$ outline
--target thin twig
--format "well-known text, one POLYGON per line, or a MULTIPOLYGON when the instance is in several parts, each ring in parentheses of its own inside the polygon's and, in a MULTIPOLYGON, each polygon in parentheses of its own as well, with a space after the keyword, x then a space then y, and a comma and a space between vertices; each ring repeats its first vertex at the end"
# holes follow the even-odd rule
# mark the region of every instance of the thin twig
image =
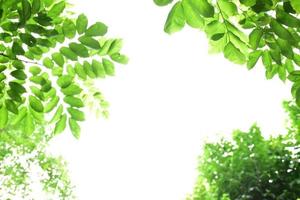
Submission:
POLYGON ((21 61, 28 64, 32 64, 36 65, 43 66, 43 65, 37 62, 33 61, 26 60, 18 58, 14 59, 13 59, 7 55, 3 53, 0 53, 0 55, 6 57, 10 59, 15 60, 21 61))

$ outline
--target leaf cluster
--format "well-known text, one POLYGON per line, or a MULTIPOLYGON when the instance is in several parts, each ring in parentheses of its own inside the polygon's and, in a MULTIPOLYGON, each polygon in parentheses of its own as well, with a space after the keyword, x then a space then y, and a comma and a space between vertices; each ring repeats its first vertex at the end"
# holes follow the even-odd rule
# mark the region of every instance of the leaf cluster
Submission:
MULTIPOLYGON (((283 81, 289 80, 293 82, 292 93, 296 100, 298 106, 300 106, 300 73, 296 66, 300 66, 300 33, 299 35, 300 21, 299 15, 300 11, 300 4, 298 0, 218 0, 214 1, 208 0, 182 0, 174 3, 165 24, 165 32, 170 34, 182 30, 186 24, 193 28, 205 31, 211 47, 211 52, 222 52, 227 59, 236 64, 246 64, 249 70, 255 67, 260 60, 266 71, 266 78, 270 79, 277 75, 283 81)), ((154 0, 157 5, 165 5, 173 3, 173 0, 154 0)))
POLYGON ((65 165, 61 158, 53 157, 46 152, 46 147, 51 139, 62 132, 68 127, 75 138, 80 138, 80 123, 85 120, 85 109, 89 108, 99 115, 108 116, 108 104, 105 100, 103 95, 96 86, 94 81, 115 75, 115 67, 117 63, 126 65, 128 58, 121 53, 122 47, 122 39, 107 38, 108 27, 102 22, 91 23, 85 14, 76 15, 68 9, 72 6, 65 0, 0 0, 0 178, 1 182, 0 193, 0 199, 31 199, 35 191, 32 187, 33 181, 32 174, 38 173, 38 182, 46 193, 53 199, 73 199, 72 188, 65 165))
MULTIPOLYGON (((292 125, 289 129, 289 134, 285 135, 281 135, 267 139, 263 137, 259 128, 255 124, 248 132, 238 131, 233 132, 232 136, 232 140, 227 140, 223 139, 214 143, 206 143, 204 147, 202 156, 200 158, 198 170, 199 174, 198 179, 193 194, 187 199, 192 200, 210 200, 219 199, 234 200, 281 199, 286 199, 295 200, 300 197, 300 192, 299 188, 300 184, 299 141, 299 129, 295 128, 293 122, 295 118, 290 119, 292 125)), ((293 117, 294 109, 299 108, 292 103, 285 103, 285 106, 291 116, 293 117)))
POLYGON ((66 163, 59 157, 55 157, 47 153, 46 149, 48 142, 45 138, 46 133, 45 127, 41 126, 36 127, 33 134, 29 135, 25 135, 22 128, 25 124, 21 123, 12 128, 0 131, 0 177, 1 181, 0 194, 0 199, 22 199, 27 200, 31 199, 38 194, 49 197, 52 199, 61 199, 65 200, 74 199, 73 188, 66 167, 66 163), (39 191, 37 184, 41 186, 42 191, 39 191))
POLYGON ((125 64, 129 61, 126 56, 120 53, 122 46, 122 40, 105 38, 108 27, 100 21, 89 25, 88 18, 83 14, 76 16, 68 11, 69 4, 64 0, 1 0, 0 5, 0 90, 0 129, 16 124, 22 121, 26 121, 24 131, 28 134, 32 134, 36 124, 46 124, 53 127, 53 135, 59 134, 68 126, 77 139, 80 135, 80 122, 85 120, 83 108, 87 106, 83 96, 94 97, 100 108, 104 101, 102 94, 99 99, 99 90, 90 95, 91 87, 86 82, 93 86, 93 80, 115 75, 115 62, 125 64))

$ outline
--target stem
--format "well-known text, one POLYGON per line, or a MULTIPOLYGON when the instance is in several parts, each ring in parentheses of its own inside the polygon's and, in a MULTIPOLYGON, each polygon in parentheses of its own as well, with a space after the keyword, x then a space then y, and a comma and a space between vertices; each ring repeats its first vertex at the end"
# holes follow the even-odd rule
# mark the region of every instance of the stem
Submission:
MULTIPOLYGON (((28 64, 33 64, 41 66, 43 66, 43 65, 37 62, 26 60, 18 58, 12 60, 16 60, 21 61, 28 64)), ((3 53, 0 53, 0 55, 8 58, 10 59, 12 58, 7 55, 3 53)))
POLYGON ((230 39, 229 32, 230 32, 228 27, 227 24, 227 20, 226 20, 224 15, 218 2, 217 0, 216 4, 219 10, 223 21, 225 26, 226 31, 225 35, 226 33, 226 40, 227 42, 231 40, 230 39))

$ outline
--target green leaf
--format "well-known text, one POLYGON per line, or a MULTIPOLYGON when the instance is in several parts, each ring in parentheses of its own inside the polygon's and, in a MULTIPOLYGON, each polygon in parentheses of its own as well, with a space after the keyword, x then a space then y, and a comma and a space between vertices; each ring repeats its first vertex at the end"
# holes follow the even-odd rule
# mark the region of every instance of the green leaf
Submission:
POLYGON ((291 81, 294 82, 299 82, 300 80, 300 71, 298 70, 291 72, 288 76, 287 78, 291 81))
POLYGON ((54 18, 59 16, 64 10, 66 5, 65 6, 65 1, 61 1, 61 2, 54 4, 51 8, 47 13, 49 17, 54 18))
POLYGON ((83 66, 85 72, 89 77, 93 79, 96 78, 96 75, 93 69, 91 64, 86 61, 84 61, 83 66))
POLYGON ((73 61, 77 61, 78 59, 77 55, 70 49, 66 47, 62 47, 61 49, 60 47, 60 53, 66 57, 66 58, 71 60, 73 61))
POLYGON ((19 103, 22 103, 23 100, 22 99, 20 95, 20 93, 19 95, 16 91, 12 90, 8 90, 7 93, 8 95, 11 99, 12 100, 19 103))
POLYGON ((31 47, 32 47, 36 44, 36 40, 31 34, 25 33, 21 33, 19 34, 21 41, 22 39, 22 42, 31 47))
POLYGON ((46 80, 41 76, 34 76, 30 78, 30 81, 34 83, 42 85, 46 83, 46 80))
POLYGON ((7 23, 3 23, 1 26, 3 30, 10 32, 16 31, 18 28, 18 23, 6 22, 7 23))
POLYGON ((41 26, 40 26, 36 24, 27 24, 25 27, 27 31, 39 34, 44 34, 46 33, 46 29, 41 26))
POLYGON ((83 112, 77 109, 71 107, 67 109, 72 118, 77 121, 83 121, 85 120, 85 116, 83 112))
MULTIPOLYGON (((51 26, 53 21, 54 20, 47 15, 48 14, 43 13, 39 13, 38 16, 37 16, 33 18, 34 20, 34 21, 43 26, 51 26)), ((52 34, 56 33, 55 30, 51 30, 53 31, 52 33, 50 32, 45 34, 52 34)))
POLYGON ((230 17, 231 16, 237 15, 238 13, 237 6, 232 2, 228 0, 218 0, 218 4, 223 13, 224 13, 228 16, 230 17))
POLYGON ((0 65, 0 73, 1 73, 7 69, 7 66, 3 65, 0 65))
POLYGON ((21 17, 20 22, 23 24, 25 24, 26 21, 30 19, 31 15, 31 6, 29 2, 27 1, 29 0, 22 0, 22 13, 20 17, 21 17))
POLYGON ((102 60, 104 68, 106 74, 110 76, 114 76, 115 74, 115 68, 113 62, 110 61, 110 60, 103 58, 102 60))
POLYGON ((266 71, 265 75, 267 80, 269 80, 273 78, 276 74, 277 72, 278 74, 278 65, 277 64, 273 64, 271 68, 270 69, 266 69, 266 71))
POLYGON ((169 34, 180 31, 184 26, 185 24, 185 17, 183 7, 181 2, 177 2, 172 8, 165 23, 164 31, 169 34))
POLYGON ((17 69, 24 69, 25 67, 25 66, 22 62, 18 60, 14 60, 12 63, 13 67, 17 69))
POLYGON ((61 76, 63 73, 63 69, 60 67, 54 67, 52 70, 52 75, 55 76, 61 76))
POLYGON ((220 39, 224 37, 225 33, 215 33, 217 34, 213 35, 210 39, 214 41, 220 40, 220 39))
POLYGON ((77 19, 76 22, 76 27, 78 34, 82 34, 86 31, 88 24, 88 19, 84 14, 80 14, 77 19))
POLYGON ((9 82, 10 89, 11 87, 12 89, 13 90, 17 92, 17 93, 21 94, 26 92, 26 89, 20 84, 16 82, 9 82))
POLYGON ((262 51, 258 50, 251 52, 248 57, 247 66, 247 68, 250 70, 251 69, 255 66, 259 59, 262 53, 262 51))
POLYGON ((296 65, 300 66, 300 55, 295 53, 294 56, 293 60, 296 65))
POLYGON ((243 5, 250 7, 255 5, 257 0, 239 0, 241 4, 245 4, 243 5))
POLYGON ((284 64, 285 69, 286 68, 289 73, 293 72, 295 70, 294 67, 293 63, 290 59, 286 59, 285 63, 284 64))
POLYGON ((64 99, 64 101, 72 107, 76 107, 79 108, 84 107, 84 104, 81 99, 78 98, 73 96, 66 96, 64 99))
POLYGON ((28 77, 27 76, 23 70, 21 69, 17 70, 15 70, 10 73, 11 75, 12 76, 17 79, 20 80, 24 80, 28 77))
POLYGON ((76 33, 76 27, 72 20, 68 19, 66 19, 63 24, 62 30, 64 35, 68 38, 71 39, 75 37, 76 33))
POLYGON ((6 75, 2 73, 0 73, 0 83, 4 80, 6 79, 6 75))
POLYGON ((273 61, 275 61, 276 65, 281 66, 282 64, 282 57, 280 53, 280 51, 270 50, 271 58, 272 56, 273 61))
POLYGON ((127 64, 129 60, 128 57, 119 53, 115 54, 114 54, 109 57, 112 59, 112 60, 121 64, 127 64))
POLYGON ((281 79, 284 83, 287 77, 286 72, 286 71, 285 67, 280 65, 279 64, 278 68, 277 72, 278 70, 278 75, 280 79, 281 79))
POLYGON ((37 97, 41 100, 44 100, 45 98, 44 94, 41 90, 40 88, 34 86, 30 86, 31 92, 37 97))
POLYGON ((24 50, 20 44, 16 42, 13 42, 12 48, 12 52, 16 55, 24 55, 25 51, 24 50))
POLYGON ((42 113, 44 111, 44 107, 40 100, 34 96, 30 95, 29 97, 29 101, 31 108, 37 112, 42 113))
POLYGON ((88 36, 104 36, 107 32, 108 27, 104 24, 100 22, 97 22, 91 26, 86 30, 85 35, 88 36))
POLYGON ((43 64, 44 66, 50 69, 52 69, 54 67, 54 63, 53 62, 50 58, 46 57, 45 59, 44 57, 43 64))
POLYGON ((185 17, 186 19, 187 24, 194 28, 203 28, 204 26, 205 22, 202 16, 198 11, 198 9, 193 6, 190 2, 192 1, 190 0, 183 0, 182 3, 183 8, 185 17))
POLYGON ((79 63, 77 63, 79 62, 75 63, 75 65, 74 69, 76 73, 81 79, 86 80, 87 79, 87 75, 84 70, 83 66, 79 63))
POLYGON ((230 42, 225 46, 224 50, 224 54, 225 58, 226 58, 232 62, 238 64, 244 64, 246 62, 246 58, 244 54, 230 42))
POLYGON ((98 61, 93 59, 92 62, 92 67, 93 71, 97 77, 99 77, 104 78, 106 74, 105 71, 103 64, 99 62, 98 61))
POLYGON ((300 13, 300 1, 298 0, 290 0, 291 5, 297 13, 300 13))
POLYGON ((58 66, 63 67, 65 62, 64 57, 59 53, 53 53, 52 55, 52 59, 58 66))
POLYGON ((87 48, 84 45, 73 42, 69 44, 69 48, 77 55, 80 57, 85 57, 83 58, 89 57, 89 53, 87 48))
POLYGON ((60 76, 57 81, 57 83, 61 88, 65 88, 69 86, 73 81, 73 77, 69 75, 62 75, 64 76, 60 76))
POLYGON ((99 42, 91 37, 86 36, 82 36, 78 39, 80 42, 80 43, 88 47, 98 50, 100 49, 100 45, 99 42))
POLYGON ((262 55, 262 59, 263 65, 264 65, 266 69, 270 71, 270 70, 272 67, 272 59, 271 55, 269 51, 263 51, 262 55))
POLYGON ((56 123, 54 131, 54 135, 56 135, 62 133, 65 129, 66 128, 67 116, 66 114, 63 114, 60 118, 58 122, 56 123))
POLYGON ((289 31, 279 23, 275 20, 271 20, 270 26, 275 33, 276 35, 285 40, 293 42, 294 41, 293 37, 289 31))
POLYGON ((11 100, 10 99, 6 99, 5 101, 5 105, 8 111, 9 111, 15 114, 18 114, 18 108, 16 104, 11 100))
POLYGON ((159 6, 165 6, 173 2, 173 0, 154 0, 154 3, 159 6))
POLYGON ((281 40, 283 39, 278 38, 276 42, 278 45, 282 54, 286 57, 290 59, 293 59, 294 55, 293 50, 290 44, 285 40, 281 40))
POLYGON ((5 128, 8 122, 8 111, 6 107, 4 106, 3 105, 0 109, 0 130, 5 128))
POLYGON ((68 75, 74 78, 76 74, 76 73, 73 66, 70 64, 69 65, 68 63, 67 68, 66 70, 68 75))
POLYGON ((77 121, 71 118, 69 120, 69 126, 72 133, 75 138, 78 139, 80 138, 80 134, 81 130, 79 125, 77 121))
POLYGON ((36 43, 41 46, 47 47, 50 48, 50 47, 53 48, 55 47, 55 45, 53 41, 46 39, 38 38, 36 43))
POLYGON ((285 12, 295 14, 296 12, 293 7, 292 8, 291 2, 287 1, 289 2, 284 2, 283 4, 283 8, 285 12))
POLYGON ((41 7, 41 0, 33 0, 32 3, 32 11, 31 9, 32 14, 34 14, 38 13, 41 7))
POLYGON ((217 20, 215 20, 207 24, 205 28, 205 32, 210 39, 212 36, 221 33, 219 34, 224 34, 226 32, 224 24, 221 23, 217 20))
POLYGON ((295 17, 280 9, 277 9, 276 12, 276 17, 278 21, 279 22, 287 26, 296 28, 300 26, 300 20, 296 17, 295 17))
POLYGON ((252 49, 256 50, 259 45, 260 42, 263 35, 263 30, 261 29, 255 28, 257 29, 255 29, 250 33, 249 38, 249 43, 252 48, 252 49))
POLYGON ((64 94, 67 96, 73 96, 81 93, 82 91, 82 90, 79 86, 72 84, 68 86, 69 87, 64 88, 61 90, 63 93, 64 94))
POLYGON ((57 105, 59 101, 59 97, 58 96, 54 96, 46 105, 44 111, 46 113, 48 113, 52 111, 57 105))
POLYGON ((190 5, 195 8, 195 11, 201 14, 203 17, 208 18, 212 18, 214 15, 214 7, 206 0, 189 0, 190 5))
POLYGON ((114 40, 110 47, 108 51, 108 55, 113 55, 111 54, 119 53, 121 51, 123 44, 123 43, 122 39, 118 39, 114 40))

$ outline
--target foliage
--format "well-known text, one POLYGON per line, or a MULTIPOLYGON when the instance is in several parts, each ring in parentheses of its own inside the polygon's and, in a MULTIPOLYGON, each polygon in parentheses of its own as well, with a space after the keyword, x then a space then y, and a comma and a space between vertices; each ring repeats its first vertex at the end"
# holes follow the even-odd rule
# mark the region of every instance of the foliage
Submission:
POLYGON ((182 30, 186 24, 193 28, 204 31, 209 41, 211 53, 223 53, 225 58, 236 64, 246 64, 249 70, 256 66, 260 60, 265 68, 267 79, 271 79, 277 74, 282 81, 290 80, 293 84, 291 91, 296 103, 286 101, 284 105, 290 117, 288 130, 288 134, 265 139, 256 124, 247 132, 235 131, 231 140, 223 139, 216 143, 207 143, 200 158, 198 180, 193 194, 186 199, 193 200, 231 200, 286 199, 296 200, 300 195, 299 185, 300 181, 299 145, 300 137, 300 71, 294 68, 300 65, 300 32, 300 0, 176 0, 153 0, 157 5, 162 6, 174 3, 166 21, 164 31, 170 34, 182 30))
POLYGON ((115 75, 115 63, 125 64, 129 61, 126 56, 120 53, 122 46, 122 39, 106 38, 108 27, 102 22, 89 23, 87 16, 83 14, 76 15, 68 9, 72 6, 65 0, 0 0, 0 146, 0 199, 12 199, 22 193, 22 199, 32 199, 30 195, 31 173, 36 171, 34 167, 40 169, 42 174, 48 176, 38 178, 46 192, 59 195, 51 199, 66 199, 72 197, 70 183, 64 163, 61 159, 50 156, 45 149, 50 139, 62 132, 68 127, 75 138, 80 138, 80 122, 85 120, 84 108, 90 107, 99 115, 108 116, 108 103, 95 85, 95 80, 115 75))
POLYGON ((284 105, 291 117, 290 122, 289 133, 285 135, 281 135, 265 139, 256 125, 252 126, 248 132, 239 131, 233 131, 232 140, 227 140, 223 139, 215 143, 207 143, 204 148, 199 164, 199 177, 193 195, 187 199, 196 200, 211 200, 218 199, 247 200, 265 199, 272 200, 285 199, 296 200, 300 195, 300 172, 299 129, 295 125, 295 121, 299 127, 299 118, 294 110, 299 108, 291 102, 286 102, 284 105))
POLYGON ((45 135, 50 136, 45 130, 43 126, 36 127, 33 134, 27 135, 21 127, 27 122, 21 122, 20 124, 1 131, 0 134, 0 180, 1 184, 0 191, 0 199, 32 199, 33 197, 42 198, 42 195, 51 199, 73 199, 73 188, 64 161, 59 157, 54 157, 48 154, 45 149, 47 146, 48 141, 45 139, 45 135), (37 185, 41 185, 41 192, 37 186, 37 185), (36 197, 37 193, 40 196, 36 197))
MULTIPOLYGON (((215 53, 222 52, 227 59, 236 64, 246 64, 248 69, 252 69, 261 59, 266 71, 266 78, 271 79, 277 74, 279 78, 283 81, 287 79, 293 82, 292 94, 296 99, 297 106, 300 106, 300 71, 295 69, 295 66, 300 66, 300 56, 299 51, 300 35, 299 31, 300 23, 299 12, 300 14, 300 5, 299 0, 181 0, 174 3, 165 24, 165 32, 170 34, 182 30, 186 23, 191 27, 205 32, 208 38, 210 46, 210 52, 215 53)), ((173 3, 173 0, 154 0, 156 4, 161 6, 173 3)))
POLYGON ((23 120, 27 121, 24 127, 24 132, 32 133, 36 124, 55 125, 53 134, 57 134, 63 131, 68 123, 71 130, 75 137, 79 137, 79 123, 85 119, 82 108, 86 105, 84 101, 87 97, 91 98, 101 106, 107 104, 99 91, 90 94, 93 87, 93 80, 109 76, 113 76, 115 72, 114 61, 121 63, 127 63, 127 57, 120 54, 122 39, 109 39, 104 37, 107 32, 107 26, 101 22, 97 22, 89 26, 87 17, 83 14, 77 17, 64 9, 71 6, 63 0, 0 0, 1 25, 2 30, 0 34, 0 60, 1 94, 0 103, 1 107, 0 114, 0 128, 18 123, 23 120))

